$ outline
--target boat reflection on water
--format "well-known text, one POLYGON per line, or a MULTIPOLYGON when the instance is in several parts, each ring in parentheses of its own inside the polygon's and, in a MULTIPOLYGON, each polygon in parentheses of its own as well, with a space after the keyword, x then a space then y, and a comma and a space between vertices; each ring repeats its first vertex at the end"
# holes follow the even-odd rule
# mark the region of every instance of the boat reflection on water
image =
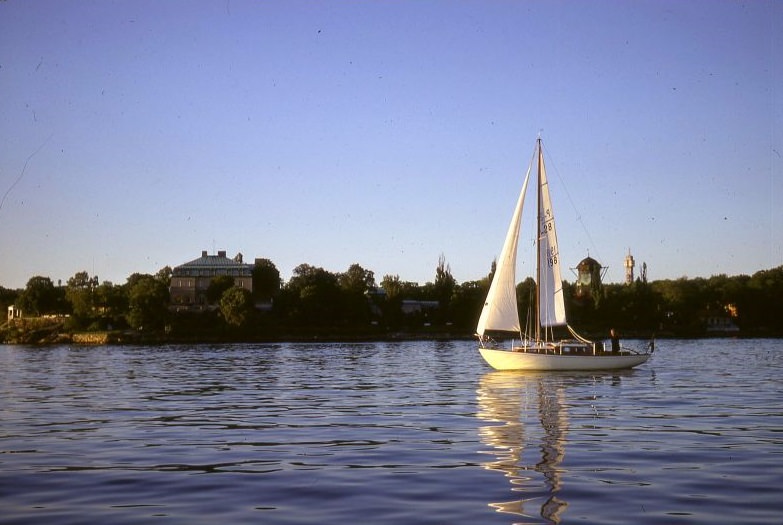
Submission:
POLYGON ((564 470, 561 465, 565 457, 569 423, 567 389, 575 384, 598 380, 594 375, 585 373, 556 374, 527 372, 496 371, 485 374, 480 380, 477 392, 480 419, 489 423, 479 429, 482 442, 492 448, 483 452, 493 457, 483 465, 486 469, 503 472, 509 480, 515 499, 504 502, 490 503, 497 511, 525 517, 535 520, 542 518, 552 523, 559 523, 569 504, 562 496, 564 470))
POLYGON ((489 372, 481 378, 478 391, 479 418, 492 424, 480 427, 479 431, 482 442, 493 448, 487 452, 495 457, 484 464, 484 468, 503 472, 512 485, 512 492, 521 497, 511 501, 490 503, 497 511, 533 518, 536 514, 557 524, 568 503, 557 497, 562 485, 561 474, 558 469, 565 456, 565 443, 568 424, 564 387, 551 384, 544 375, 522 372, 489 372))

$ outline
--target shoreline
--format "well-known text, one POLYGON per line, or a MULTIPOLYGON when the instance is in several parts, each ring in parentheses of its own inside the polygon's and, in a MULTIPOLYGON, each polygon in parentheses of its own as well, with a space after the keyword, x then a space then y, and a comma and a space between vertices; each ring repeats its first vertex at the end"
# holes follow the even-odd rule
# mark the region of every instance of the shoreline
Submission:
MULTIPOLYGON (((48 346, 70 344, 84 346, 117 345, 220 344, 243 344, 322 343, 363 343, 419 341, 466 341, 475 340, 475 336, 465 333, 446 331, 416 332, 361 333, 349 334, 344 333, 284 334, 273 335, 223 334, 190 336, 170 334, 162 332, 137 332, 129 330, 82 332, 65 332, 56 330, 34 330, 19 333, 14 337, 4 337, 3 345, 48 346)), ((652 334, 656 340, 681 339, 688 340, 711 339, 776 339, 783 338, 783 334, 759 332, 752 333, 708 334, 677 334, 673 333, 643 334, 636 332, 629 332, 622 335, 622 340, 649 340, 652 334)), ((609 338, 593 334, 592 340, 601 341, 609 338)))

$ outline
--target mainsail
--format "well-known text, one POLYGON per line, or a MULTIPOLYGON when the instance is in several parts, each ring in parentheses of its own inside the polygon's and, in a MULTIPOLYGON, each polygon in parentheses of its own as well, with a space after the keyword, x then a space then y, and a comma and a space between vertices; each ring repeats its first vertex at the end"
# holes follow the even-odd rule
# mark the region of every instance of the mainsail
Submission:
POLYGON ((490 288, 477 325, 477 333, 482 336, 488 330, 496 331, 521 332, 517 303, 516 290, 516 259, 522 212, 532 164, 528 169, 516 206, 496 268, 490 288))
POLYGON ((560 260, 554 218, 551 202, 541 146, 539 141, 538 181, 539 215, 539 256, 538 295, 539 325, 543 327, 561 326, 567 323, 565 309, 560 267, 560 260))

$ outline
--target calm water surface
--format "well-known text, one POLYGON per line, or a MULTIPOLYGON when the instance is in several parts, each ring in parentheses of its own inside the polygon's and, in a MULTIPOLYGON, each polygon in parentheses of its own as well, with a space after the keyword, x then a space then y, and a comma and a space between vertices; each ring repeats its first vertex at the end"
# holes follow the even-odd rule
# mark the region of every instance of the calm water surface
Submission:
POLYGON ((491 372, 470 341, 360 344, 301 344, 143 347, 0 347, 0 523, 137 523, 158 520, 168 523, 489 523, 637 523, 782 524, 783 512, 783 340, 704 340, 700 341, 660 341, 655 357, 634 371, 620 373, 548 374, 491 372))

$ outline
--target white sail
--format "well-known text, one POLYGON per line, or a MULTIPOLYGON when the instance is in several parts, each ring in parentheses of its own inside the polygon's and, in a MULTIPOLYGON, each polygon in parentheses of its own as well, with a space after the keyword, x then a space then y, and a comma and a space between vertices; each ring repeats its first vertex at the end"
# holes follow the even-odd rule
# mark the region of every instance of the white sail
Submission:
POLYGON ((516 332, 521 332, 516 295, 516 260, 520 226, 525 197, 532 164, 528 169, 516 206, 496 268, 490 288, 477 325, 477 335, 482 335, 489 330, 516 332))
POLYGON ((539 189, 538 193, 539 203, 539 280, 538 284, 539 304, 539 322, 541 326, 546 327, 563 325, 567 324, 560 267, 560 259, 555 224, 542 152, 539 144, 539 189))

